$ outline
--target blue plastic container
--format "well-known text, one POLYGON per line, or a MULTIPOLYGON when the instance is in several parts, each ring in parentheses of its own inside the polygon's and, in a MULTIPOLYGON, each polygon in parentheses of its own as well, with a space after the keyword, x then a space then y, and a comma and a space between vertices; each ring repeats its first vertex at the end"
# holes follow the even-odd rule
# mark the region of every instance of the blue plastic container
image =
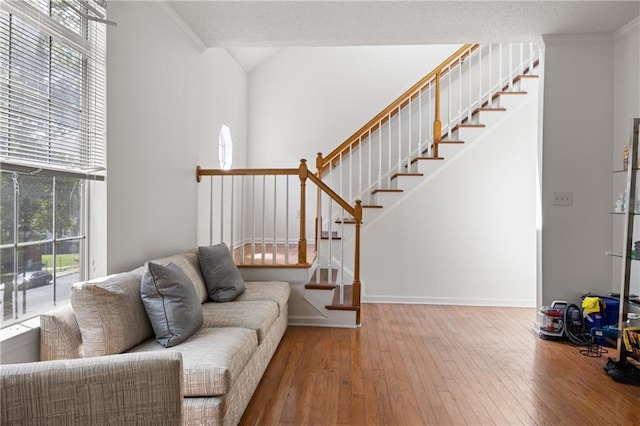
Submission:
POLYGON ((617 329, 619 306, 619 299, 607 296, 597 296, 605 303, 605 308, 600 312, 584 315, 584 325, 586 329, 594 338, 595 343, 602 346, 614 346, 604 338, 615 339, 613 332, 614 330, 617 335, 617 329))

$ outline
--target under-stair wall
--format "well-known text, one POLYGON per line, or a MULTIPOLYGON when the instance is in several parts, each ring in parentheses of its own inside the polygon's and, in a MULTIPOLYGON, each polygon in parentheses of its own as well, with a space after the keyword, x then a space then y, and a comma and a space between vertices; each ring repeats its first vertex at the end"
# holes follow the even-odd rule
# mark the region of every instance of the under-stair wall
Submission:
POLYGON ((536 306, 536 215, 537 183, 538 95, 532 92, 527 98, 500 122, 487 129, 452 161, 448 162, 398 202, 369 221, 366 212, 363 218, 362 238, 365 243, 362 249, 363 302, 420 303, 504 306, 536 306))

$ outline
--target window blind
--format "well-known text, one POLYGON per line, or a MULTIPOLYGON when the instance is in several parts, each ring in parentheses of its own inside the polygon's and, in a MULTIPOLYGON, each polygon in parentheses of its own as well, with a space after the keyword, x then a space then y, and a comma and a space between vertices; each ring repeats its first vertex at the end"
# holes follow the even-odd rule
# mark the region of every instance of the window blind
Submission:
POLYGON ((106 32, 104 24, 95 20, 102 20, 106 13, 102 1, 66 0, 36 0, 28 2, 7 1, 0 3, 0 162, 15 166, 30 166, 47 169, 88 174, 105 169, 106 107, 106 32))

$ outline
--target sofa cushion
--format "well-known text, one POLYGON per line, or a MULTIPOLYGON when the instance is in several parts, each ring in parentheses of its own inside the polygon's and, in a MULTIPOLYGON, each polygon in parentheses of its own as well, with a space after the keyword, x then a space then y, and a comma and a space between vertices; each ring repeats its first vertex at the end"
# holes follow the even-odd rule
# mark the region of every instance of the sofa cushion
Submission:
POLYGON ((228 393, 236 379, 240 374, 257 349, 257 342, 256 335, 252 330, 241 328, 202 328, 178 346, 165 349, 153 340, 149 340, 133 348, 128 352, 139 352, 161 350, 169 350, 176 351, 182 354, 183 362, 183 390, 186 397, 222 395, 228 393))
POLYGON ((153 332, 140 296, 140 281, 135 275, 128 273, 121 273, 83 282, 77 283, 72 286, 70 299, 80 331, 82 338, 82 349, 84 357, 108 355, 120 353, 138 344, 152 336, 153 332))
POLYGON ((290 284, 287 282, 245 282, 246 289, 235 301, 274 301, 278 306, 280 312, 288 302, 290 295, 290 284))
POLYGON ((179 267, 172 263, 165 266, 151 262, 147 262, 143 273, 140 291, 143 303, 156 336, 156 340, 164 347, 174 346, 180 343, 193 334, 202 326, 203 318, 200 300, 193 285, 187 276, 179 267))
POLYGON ((244 292, 245 288, 243 279, 237 267, 234 262, 228 247, 224 242, 220 244, 198 248, 200 265, 201 271, 205 281, 208 292, 209 298, 215 302, 227 302, 232 301, 244 292))
POLYGON ((226 303, 206 303, 202 305, 203 317, 204 315, 203 327, 238 327, 250 329, 255 331, 260 345, 279 314, 277 303, 269 301, 235 301, 226 303))
POLYGON ((40 360, 43 361, 65 359, 82 358, 82 338, 78 324, 72 306, 67 304, 43 313, 40 316, 40 360))
MULTIPOLYGON (((149 260, 154 263, 166 266, 170 263, 173 263, 179 267, 190 280, 197 292, 200 302, 203 303, 208 300, 208 294, 206 286, 200 270, 200 268, 197 249, 194 250, 159 259, 149 260)), ((130 271, 141 278, 144 271, 144 267, 140 267, 132 271, 130 271)))

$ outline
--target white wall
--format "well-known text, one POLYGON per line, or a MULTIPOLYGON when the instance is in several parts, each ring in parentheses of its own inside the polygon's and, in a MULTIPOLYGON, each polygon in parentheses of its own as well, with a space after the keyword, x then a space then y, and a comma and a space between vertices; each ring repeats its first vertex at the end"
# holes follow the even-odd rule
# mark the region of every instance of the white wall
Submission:
POLYGON ((315 160, 317 152, 327 154, 350 136, 385 107, 457 49, 459 45, 434 45, 430 46, 392 46, 288 48, 281 49, 265 63, 252 72, 249 77, 249 143, 251 147, 248 157, 248 166, 253 167, 297 167, 300 158, 307 158, 311 169, 315 171, 315 160))
MULTIPOLYGON (((205 102, 202 112, 203 130, 198 147, 198 164, 204 168, 220 168, 218 153, 218 138, 222 124, 227 125, 230 129, 233 141, 233 168, 239 168, 246 167, 247 145, 247 121, 248 87, 247 75, 244 71, 225 49, 209 48, 202 55, 202 60, 207 74, 201 89, 205 102)), ((198 195, 198 214, 197 245, 208 245, 211 239, 213 243, 221 242, 220 227, 215 225, 211 230, 210 211, 210 205, 211 185, 210 178, 203 178, 202 182, 197 185, 198 195)), ((234 224, 234 235, 239 235, 240 220, 236 220, 234 224)), ((219 223, 219 210, 215 209, 213 223, 219 223)), ((228 178, 227 181, 226 199, 230 196, 231 191, 228 178)), ((225 224, 231 223, 228 214, 225 218, 225 224)), ((238 204, 237 197, 233 204, 238 204)), ((229 243, 228 239, 224 240, 229 243)))
POLYGON ((225 50, 216 49, 202 53, 165 8, 150 2, 116 2, 109 5, 109 17, 119 25, 108 30, 108 82, 107 219, 107 271, 111 273, 135 268, 147 260, 189 249, 204 241, 198 234, 206 233, 208 242, 208 228, 199 219, 202 207, 198 202, 199 187, 195 179, 195 166, 200 164, 206 167, 217 166, 218 133, 222 122, 231 127, 240 165, 244 161, 246 142, 246 75, 225 50))
POLYGON ((611 259, 605 255, 611 244, 611 178, 614 98, 613 93, 613 43, 610 35, 572 36, 544 36, 545 50, 544 112, 542 185, 542 305, 558 299, 577 303, 584 291, 609 292, 611 285, 611 259), (553 191, 573 191, 573 205, 569 207, 551 205, 553 191))
POLYGON ((488 305, 509 306, 535 306, 536 266, 535 199, 538 99, 532 92, 525 103, 515 109, 498 124, 488 127, 482 138, 472 142, 461 154, 441 169, 396 206, 363 228, 361 265, 364 302, 379 302, 488 305))
MULTIPOLYGON (((640 117, 640 17, 615 33, 614 38, 613 56, 614 76, 613 139, 612 161, 611 170, 620 170, 622 166, 623 144, 630 144, 631 119, 640 117)), ((611 216, 613 237, 611 247, 621 251, 622 243, 623 216, 611 216)), ((620 291, 621 263, 620 259, 612 259, 612 291, 620 291)), ((613 198, 622 192, 625 185, 625 174, 619 173, 613 175, 613 187, 611 194, 613 207, 613 198)), ((632 278, 630 293, 640 294, 640 281, 632 278)), ((632 262, 633 277, 640 277, 640 265, 636 262, 632 262)), ((640 240, 640 227, 636 226, 634 241, 640 240)))

